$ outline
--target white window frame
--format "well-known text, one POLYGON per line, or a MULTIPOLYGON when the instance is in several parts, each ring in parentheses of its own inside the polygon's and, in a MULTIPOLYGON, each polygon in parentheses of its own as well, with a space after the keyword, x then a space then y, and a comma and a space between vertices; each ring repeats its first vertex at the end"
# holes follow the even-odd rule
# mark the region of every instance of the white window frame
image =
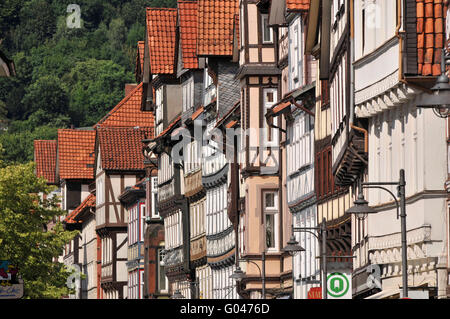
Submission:
POLYGON ((193 77, 191 77, 186 81, 184 82, 182 87, 183 97, 183 112, 184 112, 192 108, 194 104, 194 82, 193 77))
MULTIPOLYGON (((263 114, 265 115, 269 109, 271 109, 273 105, 277 102, 278 96, 278 92, 277 88, 263 88, 263 114), (273 93, 273 101, 269 102, 267 99, 269 93, 273 93)), ((264 133, 264 138, 267 143, 266 145, 270 147, 277 147, 279 140, 279 135, 278 129, 272 128, 269 127, 264 117, 263 123, 264 133), (270 141, 268 134, 269 130, 271 130, 271 136, 270 141)), ((273 117, 273 125, 278 127, 278 117, 273 117)))
POLYGON ((273 43, 273 31, 271 27, 269 25, 269 15, 267 14, 261 14, 261 32, 262 38, 261 36, 262 42, 262 43, 266 44, 267 43, 273 43), (269 32, 269 40, 267 40, 265 39, 267 34, 266 31, 268 30, 269 32))
POLYGON ((155 119, 156 135, 158 135, 162 132, 163 124, 164 113, 163 108, 163 88, 162 86, 155 90, 155 95, 156 112, 155 119))
POLYGON ((278 201, 279 197, 278 191, 272 190, 266 190, 262 192, 263 196, 263 214, 264 222, 263 220, 264 228, 264 244, 267 252, 279 252, 280 249, 279 244, 280 236, 279 229, 280 217, 278 201), (274 247, 267 247, 266 230, 267 227, 266 222, 266 218, 267 214, 273 216, 273 233, 274 247), (267 194, 274 194, 274 206, 267 206, 266 199, 267 194))
POLYGON ((151 218, 160 218, 160 215, 158 210, 157 209, 158 188, 158 177, 156 176, 154 176, 150 178, 151 194, 151 218))

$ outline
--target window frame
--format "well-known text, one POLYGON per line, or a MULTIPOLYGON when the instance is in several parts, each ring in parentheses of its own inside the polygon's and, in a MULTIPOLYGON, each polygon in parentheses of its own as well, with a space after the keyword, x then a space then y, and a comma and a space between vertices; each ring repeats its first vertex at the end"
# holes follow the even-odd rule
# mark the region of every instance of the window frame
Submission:
POLYGON ((262 205, 263 212, 262 217, 263 215, 264 235, 264 240, 265 250, 268 252, 280 252, 280 237, 281 235, 279 231, 280 222, 279 199, 279 191, 274 189, 270 190, 271 189, 267 189, 262 191, 262 201, 263 207, 262 205), (267 223, 266 225, 267 216, 271 216, 273 219, 273 235, 274 247, 267 247, 267 223), (267 207, 267 194, 273 194, 274 206, 267 207))

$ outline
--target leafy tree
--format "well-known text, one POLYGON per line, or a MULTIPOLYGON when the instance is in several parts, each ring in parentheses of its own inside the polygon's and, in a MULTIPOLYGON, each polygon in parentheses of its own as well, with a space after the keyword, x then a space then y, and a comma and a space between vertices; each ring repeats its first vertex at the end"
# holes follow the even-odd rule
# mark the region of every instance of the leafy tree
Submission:
POLYGON ((19 268, 19 272, 24 282, 25 298, 58 298, 69 293, 69 289, 66 286, 66 281, 69 274, 62 263, 53 260, 62 254, 64 245, 70 241, 77 233, 65 231, 60 223, 48 231, 44 231, 44 226, 58 216, 62 216, 64 212, 57 207, 57 199, 53 197, 49 199, 42 199, 38 193, 49 194, 51 189, 46 183, 44 179, 38 179, 34 173, 34 163, 13 165, 0 168, 0 231, 2 235, 0 239, 0 259, 10 261, 19 268))
MULTIPOLYGON (((3 156, 4 161, 8 163, 24 163, 33 160, 34 148, 33 141, 37 139, 56 139, 57 135, 57 127, 45 126, 40 126, 30 130, 30 125, 28 121, 15 121, 10 123, 8 131, 0 134, 0 144, 2 144, 5 150, 3 156)), ((64 129, 64 126, 59 127, 64 129)))
POLYGON ((124 21, 120 18, 117 18, 112 20, 109 25, 108 39, 112 49, 115 50, 121 50, 125 42, 126 38, 126 29, 124 21))
POLYGON ((52 75, 41 77, 27 89, 27 92, 23 99, 23 103, 30 114, 39 110, 45 112, 50 116, 61 115, 67 114, 68 108, 68 96, 59 79, 52 75))
POLYGON ((19 12, 22 1, 20 0, 2 0, 0 3, 0 35, 4 34, 10 30, 11 26, 16 26, 19 21, 19 12))
POLYGON ((56 29, 56 17, 54 14, 53 9, 47 1, 43 0, 33 0, 25 2, 19 13, 20 22, 13 35, 17 47, 25 50, 29 50, 33 47, 41 44, 52 37, 56 29))
POLYGON ((73 121, 76 126, 89 126, 94 124, 100 119, 124 97, 124 87, 125 83, 130 83, 133 79, 132 74, 119 65, 111 61, 90 59, 84 62, 78 62, 69 74, 63 78, 68 88, 71 88, 70 94, 71 98, 70 105, 70 115, 73 121))

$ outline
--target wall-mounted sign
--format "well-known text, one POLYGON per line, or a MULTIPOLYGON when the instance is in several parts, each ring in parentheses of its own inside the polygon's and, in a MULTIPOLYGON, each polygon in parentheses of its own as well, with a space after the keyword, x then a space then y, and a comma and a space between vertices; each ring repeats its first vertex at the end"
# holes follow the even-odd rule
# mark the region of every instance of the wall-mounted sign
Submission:
POLYGON ((24 290, 23 285, 23 281, 18 273, 18 269, 8 261, 2 260, 0 262, 0 299, 19 299, 23 297, 24 290))
POLYGON ((314 287, 309 289, 307 296, 308 299, 322 299, 322 287, 314 287))
POLYGON ((329 274, 327 278, 327 290, 329 299, 352 299, 351 279, 351 275, 347 273, 341 272, 335 272, 329 274))

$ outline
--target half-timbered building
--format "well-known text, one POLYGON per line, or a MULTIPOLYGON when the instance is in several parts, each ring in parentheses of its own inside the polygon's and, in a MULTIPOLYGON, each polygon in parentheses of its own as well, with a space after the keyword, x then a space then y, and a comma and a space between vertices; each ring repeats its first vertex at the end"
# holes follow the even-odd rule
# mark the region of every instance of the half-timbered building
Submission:
POLYGON ((235 232, 227 213, 227 195, 230 166, 216 134, 219 130, 215 128, 217 121, 223 117, 235 104, 239 99, 239 82, 234 78, 239 68, 234 56, 235 23, 238 12, 238 0, 223 0, 219 1, 201 0, 198 4, 198 35, 197 56, 206 59, 204 74, 203 103, 204 109, 203 114, 204 132, 206 139, 203 143, 202 172, 202 184, 206 191, 205 209, 206 213, 206 233, 207 261, 210 268, 211 266, 212 288, 211 297, 215 299, 232 299, 238 297, 233 280, 229 278, 235 268, 235 232))
POLYGON ((195 136, 196 132, 203 132, 203 89, 205 58, 198 58, 197 53, 197 46, 198 30, 197 26, 198 16, 198 1, 178 1, 178 23, 179 41, 177 75, 180 79, 182 90, 182 126, 188 130, 191 138, 183 150, 184 182, 185 187, 184 194, 189 206, 190 244, 191 282, 193 293, 192 298, 199 299, 208 299, 212 297, 212 290, 211 269, 207 263, 206 222, 206 193, 202 183, 202 135, 195 136))
POLYGON ((126 127, 109 127, 97 126, 96 159, 96 231, 100 235, 102 244, 101 273, 101 284, 103 291, 103 299, 121 299, 127 297, 127 247, 127 218, 124 206, 120 205, 119 197, 128 186, 133 186, 145 176, 141 141, 153 134, 152 128, 126 127))
MULTIPOLYGON (((161 252, 161 263, 168 279, 167 291, 171 295, 178 291, 186 298, 191 298, 191 285, 190 281, 192 276, 190 266, 189 223, 189 212, 188 203, 184 196, 184 180, 181 153, 173 159, 172 148, 178 140, 172 138, 172 134, 181 124, 182 103, 183 89, 177 76, 176 54, 177 50, 177 8, 147 8, 146 33, 146 44, 144 58, 144 74, 148 72, 148 86, 146 94, 147 107, 155 113, 155 138, 147 144, 147 148, 158 156, 158 212, 164 221, 165 248, 161 252)), ((187 85, 184 92, 190 92, 187 85)), ((147 80, 144 75, 144 82, 147 80)))
POLYGON ((120 203, 126 208, 127 232, 128 241, 127 246, 127 262, 126 264, 128 273, 127 292, 127 299, 144 299, 144 237, 146 216, 148 216, 146 204, 146 180, 144 179, 135 185, 126 187, 123 193, 119 197, 120 203))
MULTIPOLYGON (((57 150, 56 175, 56 180, 60 181, 61 195, 61 208, 69 214, 78 207, 87 198, 90 193, 89 185, 94 181, 94 170, 95 131, 91 129, 58 129, 57 150)), ((81 269, 80 243, 81 236, 77 234, 65 247, 63 257, 64 264, 68 266, 76 265, 81 269)), ((81 298, 81 290, 79 289, 74 295, 69 298, 81 298)))
MULTIPOLYGON (((314 164, 314 187, 316 198, 318 228, 325 220, 327 244, 326 251, 320 250, 320 253, 329 256, 351 256, 351 219, 345 213, 348 208, 352 206, 350 188, 336 172, 336 167, 343 163, 342 154, 346 156, 356 150, 354 144, 348 145, 344 141, 349 135, 349 116, 343 110, 351 109, 350 105, 349 46, 350 14, 349 1, 311 1, 310 6, 305 44, 305 53, 310 54, 318 60, 315 91, 316 99, 314 127, 314 151, 315 155, 314 164), (340 154, 339 163, 335 165, 333 154, 340 154)), ((333 262, 342 272, 350 273, 352 269, 351 259, 333 258, 327 258, 327 265, 333 262)), ((364 159, 363 155, 359 155, 351 158, 364 159)), ((345 175, 353 180, 357 177, 345 175)), ((318 245, 323 246, 322 237, 318 245)))
POLYGON ((97 257, 97 251, 99 247, 100 239, 96 232, 95 213, 96 200, 95 195, 89 194, 83 202, 64 219, 65 228, 68 230, 76 230, 80 231, 78 242, 78 263, 80 267, 77 271, 80 271, 79 277, 75 279, 75 284, 80 286, 79 287, 78 295, 76 297, 80 299, 97 299, 99 296, 98 292, 97 257))
POLYGON ((241 163, 241 173, 245 187, 245 208, 240 221, 240 226, 243 230, 242 238, 239 242, 241 252, 240 265, 247 274, 247 278, 242 281, 242 295, 260 299, 262 292, 262 276, 265 277, 265 298, 282 297, 290 293, 292 279, 291 272, 292 258, 281 251, 291 235, 290 226, 291 218, 281 190, 282 176, 282 153, 280 149, 280 124, 275 117, 270 126, 264 115, 281 99, 281 70, 278 65, 278 44, 279 36, 278 29, 270 26, 270 8, 277 3, 270 1, 240 0, 239 5, 239 69, 238 74, 241 90, 241 126, 244 134, 242 138, 243 156, 241 163))
MULTIPOLYGON (((307 13, 309 9, 309 1, 273 1, 270 13, 269 23, 278 34, 278 66, 281 70, 282 74, 280 86, 281 92, 281 100, 274 105, 266 115, 269 123, 283 128, 280 133, 284 132, 281 139, 282 161, 282 175, 283 179, 280 191, 283 201, 287 203, 290 211, 293 215, 293 227, 302 228, 317 227, 317 215, 316 198, 314 188, 314 129, 316 61, 311 56, 304 53, 306 29, 307 23, 307 13)), ((293 272, 287 273, 294 278, 292 297, 298 299, 306 299, 309 289, 318 285, 320 277, 318 239, 310 232, 294 232, 296 239, 305 251, 295 255, 293 262, 293 272)))

